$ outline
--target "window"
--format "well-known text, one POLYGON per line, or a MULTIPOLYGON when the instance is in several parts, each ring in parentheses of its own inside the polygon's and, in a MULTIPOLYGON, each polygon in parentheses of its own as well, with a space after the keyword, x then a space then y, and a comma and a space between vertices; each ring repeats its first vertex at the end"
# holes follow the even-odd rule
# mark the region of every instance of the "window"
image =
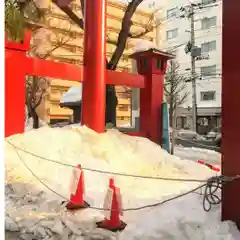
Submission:
POLYGON ((201 75, 204 76, 209 76, 216 75, 216 65, 211 65, 213 66, 209 66, 201 67, 201 75))
POLYGON ((177 10, 178 10, 176 6, 175 8, 174 8, 167 10, 167 17, 166 15, 167 19, 168 19, 172 18, 177 17, 177 10))
POLYGON ((119 104, 118 106, 118 110, 121 111, 128 111, 129 109, 129 105, 127 104, 119 104))
POLYGON ((177 37, 178 35, 178 29, 176 28, 177 29, 168 30, 167 33, 167 39, 169 40, 177 37))
POLYGON ((202 0, 202 4, 205 5, 213 3, 216 3, 216 0, 202 0))
POLYGON ((216 50, 216 41, 210 41, 212 42, 207 42, 202 44, 201 47, 201 53, 206 53, 216 50))
POLYGON ((202 30, 203 29, 210 29, 212 27, 216 26, 217 22, 217 18, 215 15, 214 17, 208 18, 203 18, 201 21, 202 30))
POLYGON ((216 92, 214 91, 206 91, 204 92, 200 92, 201 96, 201 101, 208 101, 215 100, 216 96, 216 92))

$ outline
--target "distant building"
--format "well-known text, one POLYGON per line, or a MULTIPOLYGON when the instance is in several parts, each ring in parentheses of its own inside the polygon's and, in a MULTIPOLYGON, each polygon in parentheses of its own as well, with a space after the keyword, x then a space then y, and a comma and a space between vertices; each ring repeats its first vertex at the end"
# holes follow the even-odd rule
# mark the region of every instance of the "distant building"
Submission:
MULTIPOLYGON (((83 57, 83 32, 77 25, 73 24, 65 14, 57 7, 53 4, 50 4, 49 9, 50 10, 46 17, 44 22, 41 22, 36 25, 47 26, 44 30, 40 29, 34 38, 33 44, 37 45, 36 52, 45 53, 59 43, 59 41, 64 42, 62 46, 53 51, 47 59, 51 59, 56 61, 82 65, 83 57)), ((72 86, 78 85, 79 83, 70 81, 66 81, 58 79, 52 79, 50 85, 48 93, 41 105, 37 110, 40 117, 50 123, 65 120, 70 120, 72 116, 72 110, 65 108, 60 108, 59 103, 62 95, 72 86)), ((119 3, 115 1, 108 1, 107 10, 107 39, 110 40, 107 44, 107 58, 109 59, 114 51, 116 46, 115 45, 121 26, 121 21, 126 7, 123 3, 119 3)), ((130 122, 131 114, 131 101, 129 93, 129 89, 122 87, 117 87, 118 106, 117 107, 117 124, 126 124, 130 122)), ((146 25, 151 17, 152 13, 140 10, 134 14, 132 21, 133 21, 132 32, 138 33, 144 31, 146 25)), ((123 55, 119 62, 117 70, 131 72, 132 66, 132 61, 127 57, 131 54, 132 44, 128 42, 123 55)), ((81 9, 78 1, 73 1, 71 4, 72 10, 79 16, 81 16, 81 9)), ((150 41, 154 41, 154 31, 147 33, 143 38, 150 41)))
MULTIPOLYGON (((164 41, 159 41, 159 46, 163 49, 171 51, 176 55, 176 59, 181 68, 180 73, 187 77, 191 78, 191 59, 190 54, 185 54, 185 48, 190 39, 190 21, 186 18, 181 18, 184 12, 179 9, 192 3, 202 3, 204 8, 197 10, 195 16, 195 45, 201 49, 201 56, 196 59, 196 72, 197 109, 198 132, 204 133, 210 130, 221 125, 221 103, 222 71, 221 67, 222 61, 222 41, 221 37, 222 33, 222 1, 218 0, 202 0, 197 1, 181 0, 163 0, 158 3, 159 13, 159 17, 162 21, 161 30, 162 36, 166 35, 164 41)), ((187 84, 186 92, 189 92, 189 96, 185 102, 178 110, 177 128, 192 127, 192 85, 190 80, 187 84)))

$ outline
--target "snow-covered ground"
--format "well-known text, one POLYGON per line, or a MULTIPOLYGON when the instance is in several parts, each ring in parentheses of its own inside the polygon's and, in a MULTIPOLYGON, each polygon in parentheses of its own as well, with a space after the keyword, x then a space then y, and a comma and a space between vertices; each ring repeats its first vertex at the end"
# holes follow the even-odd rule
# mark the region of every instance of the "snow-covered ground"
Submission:
POLYGON ((203 160, 210 164, 218 166, 221 166, 221 154, 215 151, 201 148, 194 148, 196 147, 188 148, 180 146, 176 146, 174 149, 174 154, 180 158, 182 159, 186 159, 194 161, 201 160, 203 160))
MULTIPOLYGON (((65 211, 60 204, 63 199, 47 189, 31 173, 24 165, 24 163, 34 172, 41 181, 65 198, 69 198, 69 185, 72 174, 72 168, 52 163, 23 152, 19 151, 21 160, 13 147, 6 142, 5 147, 6 181, 6 229, 21 230, 23 234, 30 233, 35 235, 39 239, 69 239, 73 240, 94 239, 112 239, 131 240, 144 239, 169 240, 173 239, 180 240, 240 240, 240 234, 234 224, 230 222, 220 223, 220 206, 217 206, 207 213, 202 209, 202 196, 195 193, 189 195, 157 207, 124 213, 123 220, 128 224, 125 230, 119 234, 96 228, 95 222, 104 219, 103 212, 91 209, 86 209, 73 214, 65 211), (48 236, 60 236, 67 238, 52 238, 48 236)), ((141 175, 191 179, 206 179, 216 174, 208 168, 192 161, 182 159, 168 154, 158 146, 146 139, 124 135, 114 130, 110 130, 106 133, 99 135, 84 127, 76 129, 44 128, 6 138, 6 140, 21 148, 29 151, 37 155, 74 165, 81 163, 83 167, 141 175)), ((136 207, 158 202, 187 191, 199 185, 199 183, 187 182, 173 182, 158 180, 139 179, 130 177, 114 176, 116 184, 121 189, 124 208, 136 207)), ((85 171, 86 199, 92 206, 103 207, 103 202, 110 175, 88 171, 85 171)), ((202 149, 191 149, 194 156, 199 152, 209 160, 214 162, 217 157, 213 157, 215 153, 203 153, 202 149)), ((184 149, 180 149, 177 154, 183 156, 184 149)))

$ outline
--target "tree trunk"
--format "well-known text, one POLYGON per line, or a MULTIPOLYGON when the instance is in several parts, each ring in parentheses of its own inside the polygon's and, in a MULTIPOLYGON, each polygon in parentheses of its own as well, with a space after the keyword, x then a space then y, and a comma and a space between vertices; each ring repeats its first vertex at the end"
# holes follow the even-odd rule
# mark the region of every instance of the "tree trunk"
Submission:
POLYGON ((169 123, 170 127, 173 127, 173 125, 174 111, 173 106, 172 99, 170 100, 169 109, 169 123))
POLYGON ((35 129, 39 128, 39 120, 38 116, 36 112, 36 97, 38 82, 38 77, 36 76, 33 77, 32 90, 32 97, 31 101, 34 106, 32 106, 32 112, 33 124, 33 128, 35 129))
POLYGON ((34 129, 38 129, 39 127, 39 119, 37 114, 34 108, 32 115, 33 119, 33 127, 34 129))
POLYGON ((114 126, 116 126, 116 108, 118 103, 116 93, 115 86, 109 85, 107 85, 106 90, 106 105, 105 120, 105 124, 110 123, 114 126))

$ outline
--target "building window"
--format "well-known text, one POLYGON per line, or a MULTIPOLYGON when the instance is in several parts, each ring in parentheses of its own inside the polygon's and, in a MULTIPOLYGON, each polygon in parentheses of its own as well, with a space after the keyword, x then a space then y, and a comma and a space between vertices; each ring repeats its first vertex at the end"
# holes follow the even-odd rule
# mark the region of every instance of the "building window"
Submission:
POLYGON ((202 19, 201 22, 202 29, 210 29, 212 27, 216 26, 217 22, 217 18, 215 15, 214 17, 208 18, 207 17, 202 19))
POLYGON ((177 37, 178 35, 178 29, 176 28, 177 29, 168 30, 167 33, 167 40, 169 40, 177 37))
POLYGON ((216 41, 210 41, 212 42, 208 42, 201 44, 201 51, 202 53, 206 53, 216 50, 216 41))
POLYGON ((216 99, 216 91, 203 91, 205 92, 200 92, 201 96, 201 101, 211 101, 216 99))
POLYGON ((166 16, 167 14, 166 18, 168 19, 173 18, 175 17, 176 19, 177 15, 177 12, 178 8, 176 7, 168 10, 167 9, 167 13, 166 16))
POLYGON ((121 111, 128 111, 129 109, 129 105, 125 104, 119 104, 118 106, 118 110, 121 111))
POLYGON ((211 76, 216 75, 216 65, 211 65, 213 66, 209 66, 201 67, 201 75, 204 76, 211 76))
POLYGON ((216 3, 216 0, 202 0, 202 4, 205 5, 209 4, 216 3))

